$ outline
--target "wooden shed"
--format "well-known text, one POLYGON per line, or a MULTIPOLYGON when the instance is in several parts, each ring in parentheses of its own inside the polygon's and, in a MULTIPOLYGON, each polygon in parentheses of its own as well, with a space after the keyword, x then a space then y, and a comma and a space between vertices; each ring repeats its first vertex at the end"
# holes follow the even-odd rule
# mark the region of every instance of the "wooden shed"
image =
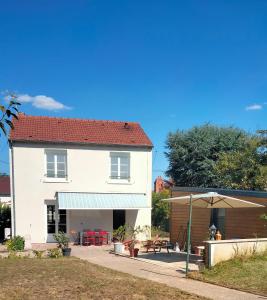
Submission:
MULTIPOLYGON (((209 237, 208 229, 212 223, 219 229, 222 234, 224 239, 237 239, 261 237, 267 237, 267 222, 261 219, 260 216, 265 213, 267 214, 267 192, 263 191, 251 191, 222 189, 204 188, 186 187, 176 187, 178 186, 172 188, 172 192, 171 197, 176 197, 201 193, 213 192, 253 202, 266 206, 262 208, 241 208, 221 209, 193 208, 191 240, 193 247, 203 245, 203 241, 207 240, 209 237)), ((181 248, 185 246, 187 230, 187 226, 189 210, 188 206, 180 205, 173 203, 170 206, 170 238, 173 243, 178 242, 181 248)))

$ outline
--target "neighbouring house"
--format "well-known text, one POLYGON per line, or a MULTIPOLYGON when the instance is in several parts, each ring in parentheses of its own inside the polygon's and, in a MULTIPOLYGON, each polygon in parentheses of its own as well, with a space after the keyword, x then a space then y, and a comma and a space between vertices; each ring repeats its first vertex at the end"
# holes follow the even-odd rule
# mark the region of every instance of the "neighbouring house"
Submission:
MULTIPOLYGON (((199 208, 193 207, 191 239, 193 247, 203 245, 203 241, 208 240, 209 236, 209 228, 212 222, 222 233, 224 239, 239 239, 261 237, 267 237, 267 232, 266 223, 259 217, 263 214, 267 212, 267 192, 263 191, 253 191, 237 190, 221 189, 205 188, 183 187, 172 187, 172 197, 176 197, 201 193, 213 192, 261 204, 266 206, 262 208, 240 208, 218 209, 199 208)), ((178 242, 182 249, 185 244, 186 240, 187 225, 189 214, 189 210, 188 206, 171 203, 170 206, 170 238, 173 243, 178 242)))
POLYGON ((5 203, 5 204, 9 205, 11 204, 10 189, 10 177, 7 175, 1 175, 0 178, 0 203, 5 203))
POLYGON ((159 193, 165 189, 171 189, 169 188, 173 187, 173 183, 171 179, 170 180, 164 179, 160 176, 159 176, 155 179, 154 184, 154 192, 159 193))
POLYGON ((20 113, 18 121, 14 119, 14 128, 11 132, 9 139, 10 145, 10 162, 12 206, 12 235, 30 236, 32 243, 38 243, 53 242, 53 234, 62 231, 68 233, 86 230, 102 229, 110 232, 125 223, 135 226, 151 225, 152 143, 139 124, 132 122, 124 122, 60 118, 40 116, 28 116, 20 113))

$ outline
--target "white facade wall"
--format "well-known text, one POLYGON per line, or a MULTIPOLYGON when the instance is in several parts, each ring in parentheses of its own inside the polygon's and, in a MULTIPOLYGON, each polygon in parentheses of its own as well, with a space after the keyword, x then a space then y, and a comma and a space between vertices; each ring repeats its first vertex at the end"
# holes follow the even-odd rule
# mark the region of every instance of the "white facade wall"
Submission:
MULTIPOLYGON (((147 207, 151 207, 152 160, 151 149, 127 147, 81 146, 69 146, 26 144, 20 144, 16 143, 10 151, 12 196, 12 204, 13 234, 25 236, 30 234, 32 243, 43 243, 47 241, 46 212, 46 203, 55 203, 55 193, 60 191, 83 192, 108 193, 142 193, 146 194, 147 207), (56 182, 51 179, 45 178, 46 170, 45 149, 63 149, 67 150, 67 158, 68 180, 64 182, 56 182), (110 151, 121 152, 130 152, 130 182, 121 182, 118 180, 110 180, 110 151), (13 173, 12 170, 12 150, 13 152, 13 173)), ((99 227, 112 227, 112 210, 108 211, 89 211, 68 211, 68 230, 78 230, 82 224, 88 222, 88 228, 97 227, 97 220, 102 220, 103 224, 99 227), (93 219, 95 222, 93 227, 93 219)), ((151 209, 141 209, 141 210, 126 211, 126 224, 128 219, 135 223, 135 225, 151 225, 151 209)))
MULTIPOLYGON (((113 210, 69 210, 67 213, 67 226, 69 231, 73 230, 77 232, 88 229, 89 230, 93 230, 99 228, 104 229, 110 232, 114 231, 113 230, 113 210)), ((133 209, 125 211, 125 223, 134 226, 134 227, 139 226, 143 227, 144 226, 151 226, 151 208, 141 209, 137 210, 133 209)), ((144 231, 144 233, 140 234, 139 239, 148 239, 147 232, 144 231)))

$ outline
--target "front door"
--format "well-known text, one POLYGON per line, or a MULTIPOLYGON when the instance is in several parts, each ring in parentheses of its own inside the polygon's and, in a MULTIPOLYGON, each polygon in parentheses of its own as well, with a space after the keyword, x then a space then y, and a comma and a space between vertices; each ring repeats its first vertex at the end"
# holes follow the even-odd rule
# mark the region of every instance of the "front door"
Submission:
POLYGON ((58 223, 57 221, 56 206, 54 205, 47 205, 47 242, 55 242, 53 235, 56 233, 58 233, 60 231, 66 233, 67 233, 67 215, 66 210, 58 210, 58 223))
POLYGON ((125 225, 125 210, 113 210, 113 230, 115 230, 119 227, 125 225))

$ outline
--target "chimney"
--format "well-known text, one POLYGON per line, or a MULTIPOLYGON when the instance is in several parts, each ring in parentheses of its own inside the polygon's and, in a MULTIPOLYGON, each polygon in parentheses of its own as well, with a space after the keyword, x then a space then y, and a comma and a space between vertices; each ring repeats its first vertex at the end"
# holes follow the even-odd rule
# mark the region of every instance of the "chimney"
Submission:
POLYGON ((129 129, 130 127, 128 122, 126 122, 125 121, 124 126, 125 129, 129 129))
POLYGON ((154 182, 154 192, 158 193, 161 192, 164 188, 164 182, 161 176, 158 176, 154 182))

